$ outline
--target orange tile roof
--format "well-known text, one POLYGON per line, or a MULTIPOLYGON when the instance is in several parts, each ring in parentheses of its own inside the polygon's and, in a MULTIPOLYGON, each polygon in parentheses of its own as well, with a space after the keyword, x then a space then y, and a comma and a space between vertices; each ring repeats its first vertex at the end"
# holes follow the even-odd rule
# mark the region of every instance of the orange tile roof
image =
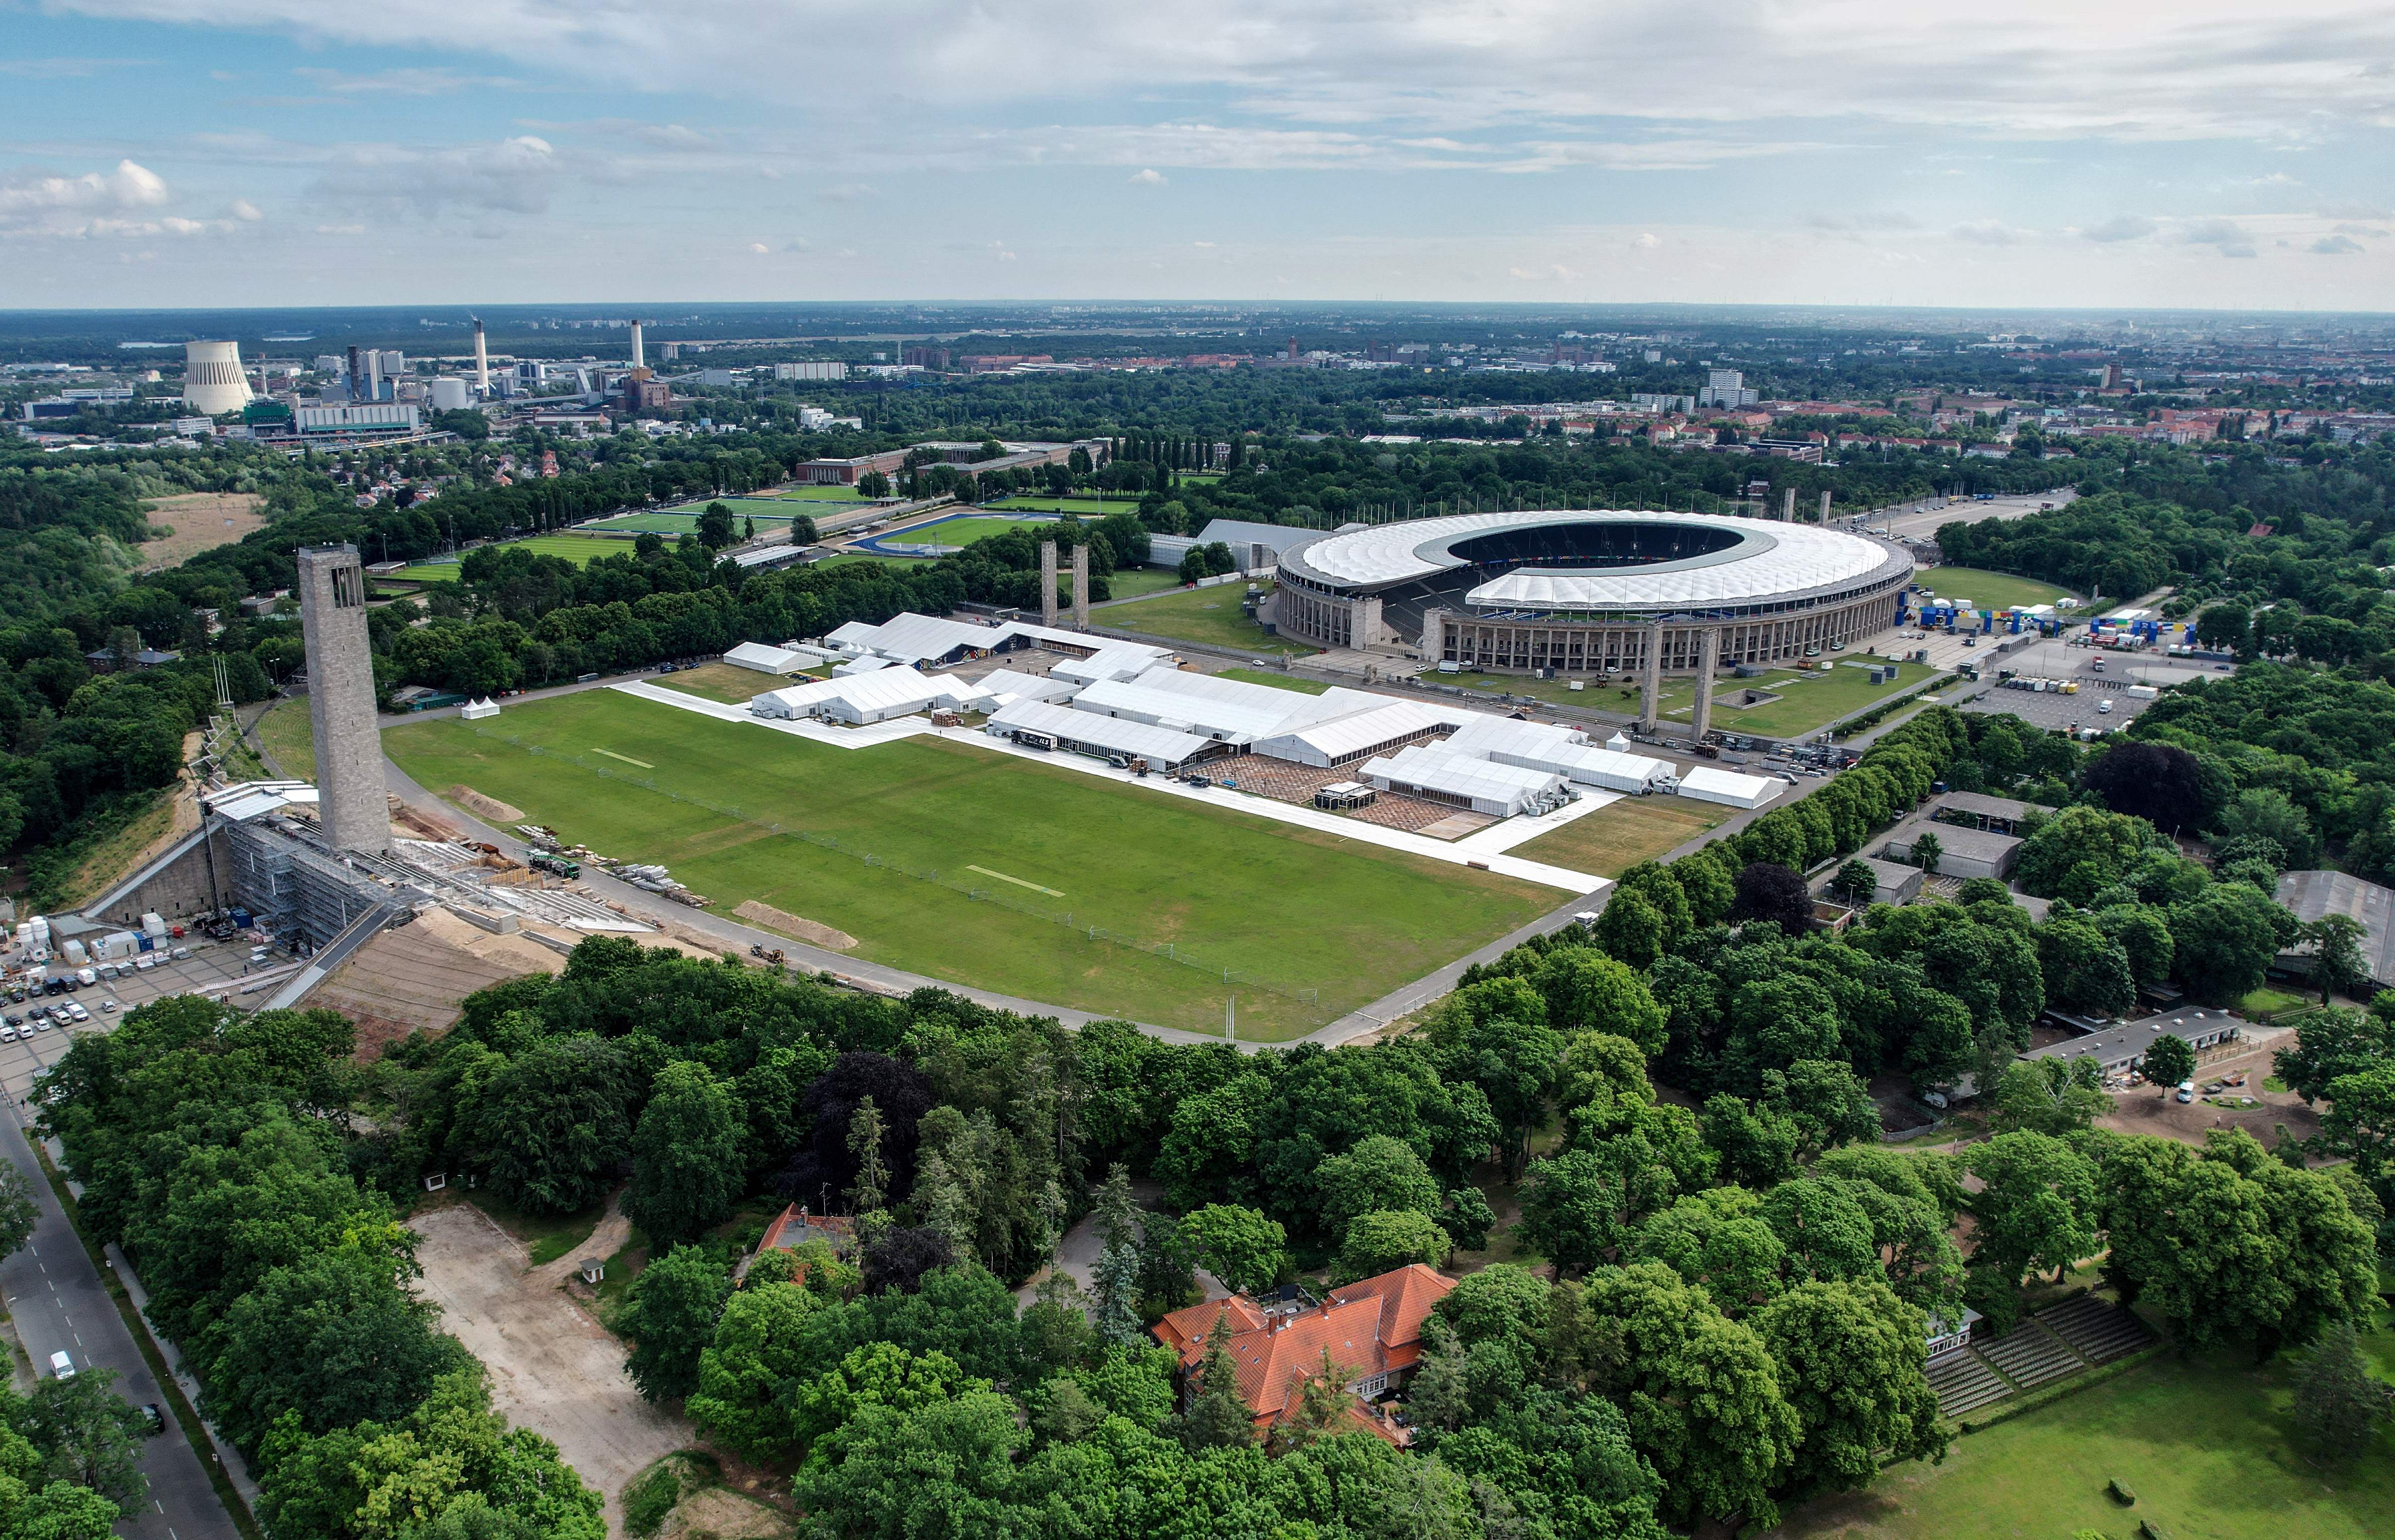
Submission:
POLYGON ((1420 1327, 1438 1299, 1456 1285, 1433 1268, 1418 1264, 1333 1290, 1324 1304, 1290 1316, 1269 1317, 1251 1300, 1241 1294, 1173 1312, 1153 1328, 1158 1340, 1177 1352, 1184 1368, 1194 1368, 1204 1357, 1208 1337, 1219 1321, 1228 1319, 1233 1332, 1228 1347, 1237 1370, 1240 1395, 1263 1424, 1275 1421, 1287 1410, 1297 1384, 1318 1368, 1325 1351, 1356 1380, 1410 1368, 1420 1357, 1420 1327))

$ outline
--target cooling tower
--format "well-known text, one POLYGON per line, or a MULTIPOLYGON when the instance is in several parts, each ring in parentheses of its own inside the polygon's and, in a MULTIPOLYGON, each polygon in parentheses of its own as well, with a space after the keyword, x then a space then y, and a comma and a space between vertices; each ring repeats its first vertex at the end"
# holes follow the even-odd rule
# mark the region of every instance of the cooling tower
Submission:
POLYGON ((240 410, 254 399, 238 354, 238 343, 231 340, 188 341, 184 403, 195 412, 212 417, 240 410))

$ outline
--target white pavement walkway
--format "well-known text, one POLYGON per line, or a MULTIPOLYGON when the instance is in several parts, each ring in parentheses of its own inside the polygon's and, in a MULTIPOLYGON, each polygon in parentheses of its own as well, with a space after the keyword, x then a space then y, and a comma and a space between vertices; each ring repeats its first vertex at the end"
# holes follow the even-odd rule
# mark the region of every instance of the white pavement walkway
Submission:
MULTIPOLYGON (((717 702, 645 683, 634 682, 613 686, 620 693, 729 723, 744 724, 844 749, 862 749, 917 736, 932 736, 1137 787, 1145 792, 1196 801, 1458 866, 1471 866, 1577 895, 1594 894, 1611 885, 1603 878, 1504 854, 1504 850, 1595 807, 1578 804, 1542 819, 1513 819, 1452 843, 1214 786, 1198 787, 1159 777, 1140 777, 1087 756, 1034 751, 975 729, 937 727, 920 715, 853 729, 754 716, 746 706, 717 702), (1497 842, 1490 837, 1512 833, 1515 824, 1530 826, 1517 837, 1497 842)), ((1604 805, 1595 796, 1581 801, 1604 805)))

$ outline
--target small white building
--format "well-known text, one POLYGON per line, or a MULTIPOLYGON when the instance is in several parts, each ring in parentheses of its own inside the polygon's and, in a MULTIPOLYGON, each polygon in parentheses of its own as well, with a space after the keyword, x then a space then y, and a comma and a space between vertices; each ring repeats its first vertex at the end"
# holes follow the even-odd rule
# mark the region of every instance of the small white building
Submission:
POLYGON ((1438 716, 1410 702, 1392 701, 1296 725, 1288 725, 1254 742, 1254 752, 1316 767, 1330 768, 1389 753, 1404 746, 1444 735, 1447 725, 1438 716))
POLYGON ((1365 765, 1362 777, 1382 790, 1500 817, 1548 812, 1567 804, 1574 796, 1560 775, 1440 752, 1444 745, 1409 747, 1389 757, 1373 759, 1365 765))
POLYGON ((1161 648, 1140 644, 1108 643, 1088 657, 1064 659, 1052 667, 1050 675, 1079 684, 1094 684, 1132 680, 1162 666, 1169 672, 1171 655, 1161 648))
POLYGON ((786 675, 801 672, 812 666, 814 659, 797 651, 759 643, 742 643, 724 652, 722 661, 734 666, 770 674, 786 675))
POLYGON ((1072 682, 1049 676, 1027 674, 1002 669, 990 672, 978 681, 978 686, 1000 706, 1017 698, 1053 703, 1070 697, 1078 688, 1072 682))
POLYGON ((1674 790, 1680 785, 1668 762, 1645 756, 1585 746, 1552 751, 1494 751, 1489 756, 1496 763, 1552 771, 1578 784, 1635 795, 1674 790))
POLYGON ((1780 794, 1786 783, 1771 778, 1743 775, 1702 765, 1692 768, 1679 782, 1678 794, 1684 797, 1747 809, 1763 806, 1780 794))

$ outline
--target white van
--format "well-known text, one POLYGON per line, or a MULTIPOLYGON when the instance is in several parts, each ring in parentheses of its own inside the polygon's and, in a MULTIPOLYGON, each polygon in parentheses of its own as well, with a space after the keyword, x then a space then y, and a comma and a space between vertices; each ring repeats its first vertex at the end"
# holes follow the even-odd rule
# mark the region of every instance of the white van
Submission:
POLYGON ((48 1361, 53 1377, 60 1381, 69 1381, 75 1377, 76 1371, 69 1353, 62 1349, 53 1353, 48 1361))

